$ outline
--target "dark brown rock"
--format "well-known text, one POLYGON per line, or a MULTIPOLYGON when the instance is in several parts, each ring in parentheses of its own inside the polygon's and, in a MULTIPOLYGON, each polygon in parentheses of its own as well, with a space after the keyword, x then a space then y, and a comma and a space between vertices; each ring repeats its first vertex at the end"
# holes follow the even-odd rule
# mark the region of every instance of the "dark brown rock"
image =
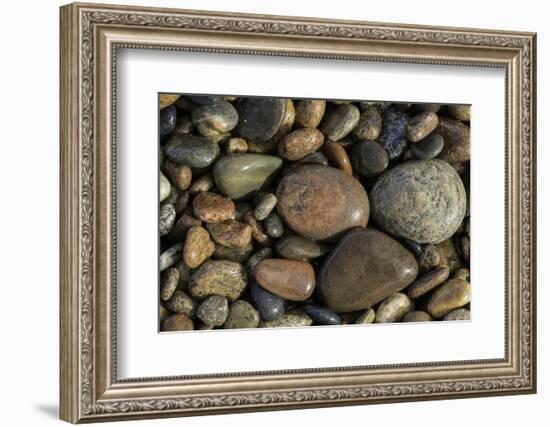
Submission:
POLYGON ((444 282, 449 276, 449 269, 446 267, 440 267, 430 271, 417 279, 408 289, 408 296, 414 299, 420 297, 444 282))
POLYGON ((303 301, 309 298, 312 294, 315 287, 315 273, 312 266, 308 262, 283 259, 264 259, 257 264, 254 270, 255 279, 260 286, 274 294, 288 300, 295 301, 303 301))
POLYGON ((319 273, 317 289, 322 305, 337 312, 347 312, 369 308, 393 294, 400 291, 412 283, 417 276, 418 268, 415 258, 408 250, 399 243, 382 232, 372 229, 359 228, 349 232, 338 244, 331 254, 327 258, 319 273))
POLYGON ((252 226, 233 220, 228 220, 223 222, 208 224, 207 227, 212 237, 215 242, 224 246, 238 248, 242 248, 250 245, 252 237, 252 226))
POLYGON ((277 196, 279 200, 277 211, 285 223, 297 233, 304 237, 316 240, 323 240, 335 238, 351 228, 359 226, 365 227, 369 218, 369 202, 366 192, 361 184, 354 178, 347 175, 336 169, 319 165, 304 165, 295 168, 282 179, 277 189, 277 196))
POLYGON ((161 331, 165 332, 180 331, 184 331, 193 330, 193 322, 187 315, 183 314, 173 314, 166 317, 162 323, 161 331))
POLYGON ((470 160, 470 128, 464 124, 451 118, 444 117, 440 117, 439 124, 435 131, 442 136, 445 142, 444 146, 438 157, 450 163, 460 163, 470 160))

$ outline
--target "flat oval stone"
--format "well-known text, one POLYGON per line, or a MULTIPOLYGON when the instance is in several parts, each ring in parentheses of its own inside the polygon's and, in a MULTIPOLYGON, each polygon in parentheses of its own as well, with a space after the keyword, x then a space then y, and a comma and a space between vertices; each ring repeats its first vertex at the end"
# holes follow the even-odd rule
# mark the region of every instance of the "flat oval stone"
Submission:
POLYGON ((287 304, 284 299, 271 293, 255 283, 251 287, 251 298, 259 312, 262 319, 267 321, 274 320, 281 317, 285 313, 287 304))
POLYGON ((238 134, 242 137, 257 142, 265 142, 274 136, 283 121, 286 109, 286 100, 283 98, 247 98, 238 102, 237 107, 239 118, 237 129, 238 134))
POLYGON ((334 312, 325 308, 311 305, 308 305, 301 308, 302 311, 312 319, 313 323, 320 325, 339 325, 342 323, 340 317, 334 312))
POLYGON ((219 244, 227 247, 242 248, 250 245, 252 238, 252 226, 231 219, 218 223, 207 224, 208 230, 214 241, 219 244))
POLYGON ((260 316, 258 312, 249 302, 242 300, 238 300, 231 304, 228 317, 223 326, 227 329, 254 328, 258 327, 260 320, 260 316))
POLYGON ((406 128, 406 133, 408 140, 412 142, 416 142, 421 140, 428 136, 430 133, 434 131, 437 126, 439 121, 438 117, 435 113, 431 112, 421 112, 408 121, 406 128))
POLYGON ((401 156, 407 146, 406 131, 406 127, 408 120, 408 116, 397 108, 391 107, 384 113, 383 120, 383 126, 378 141, 386 150, 390 159, 395 159, 401 156))
POLYGON ((353 170, 359 175, 365 177, 371 177, 376 176, 383 172, 388 167, 389 159, 387 152, 380 144, 372 141, 363 141, 353 145, 351 149, 349 155, 353 170))
POLYGON ((428 312, 435 318, 438 319, 442 318, 454 309, 462 307, 470 302, 470 284, 462 279, 451 279, 446 282, 437 289, 435 291, 431 297, 427 307, 428 312))
POLYGON ((288 173, 280 182, 276 193, 279 200, 277 211, 285 223, 298 234, 309 239, 320 240, 332 239, 354 227, 366 227, 369 217, 369 201, 364 187, 354 178, 334 168, 317 165, 300 165, 288 173))
POLYGON ((452 236, 461 225, 465 215, 467 200, 466 193, 462 180, 452 167, 447 163, 437 159, 410 161, 399 165, 385 172, 379 177, 370 193, 373 219, 381 227, 392 234, 413 240, 419 243, 437 243, 445 240, 452 236))
POLYGON ((189 286, 189 290, 192 296, 199 299, 204 299, 209 296, 215 294, 225 296, 231 301, 237 300, 247 285, 247 276, 246 272, 241 264, 235 262, 223 260, 217 260, 213 261, 207 261, 194 271, 190 278, 189 286))
POLYGON ((223 194, 232 199, 241 199, 250 197, 267 185, 276 174, 282 165, 282 159, 275 156, 249 153, 226 156, 217 161, 213 169, 213 176, 217 187, 223 194))
POLYGON ((159 271, 163 271, 168 268, 177 263, 181 258, 181 254, 183 247, 183 243, 177 243, 167 249, 161 253, 159 261, 159 271))
POLYGON ((312 128, 301 128, 288 134, 279 142, 278 149, 279 155, 286 160, 294 161, 302 159, 309 154, 314 152, 321 147, 324 141, 324 135, 319 130, 312 128))
POLYGON ((325 118, 321 126, 321 130, 327 139, 334 141, 338 141, 351 133, 351 132, 359 122, 360 112, 356 106, 352 104, 341 104, 325 118))
POLYGON ((308 262, 282 259, 264 259, 257 264, 254 270, 254 275, 258 284, 268 291, 285 299, 293 301, 303 301, 309 298, 313 293, 315 286, 315 272, 312 266, 308 262))
POLYGON ((431 321, 433 320, 431 316, 427 312, 419 310, 416 310, 409 313, 403 318, 403 322, 422 322, 431 321))
POLYGON ((199 266, 214 253, 215 247, 214 243, 213 243, 207 230, 200 226, 194 226, 189 229, 187 234, 183 251, 183 259, 187 266, 191 268, 196 268, 199 266))
POLYGON ((326 107, 326 100, 300 100, 296 102, 295 113, 295 121, 298 126, 309 128, 317 128, 321 121, 324 115, 326 107))
POLYGON ((328 160, 326 156, 321 152, 315 152, 303 158, 300 162, 303 163, 309 163, 318 164, 326 166, 328 166, 328 160))
POLYGON ((260 322, 259 327, 262 328, 285 327, 298 327, 309 326, 313 323, 311 318, 304 313, 287 313, 282 316, 274 320, 264 320, 260 322))
POLYGON ((280 217, 276 212, 271 212, 268 216, 264 221, 265 233, 270 237, 274 238, 278 238, 282 236, 284 232, 284 226, 280 217))
POLYGON ((233 219, 235 215, 235 206, 232 200, 215 193, 207 192, 201 192, 193 199, 193 211, 197 218, 208 223, 215 223, 233 219))
POLYGON ((194 125, 199 133, 204 136, 211 136, 228 132, 234 129, 238 122, 238 114, 233 105, 226 101, 222 101, 212 105, 206 105, 193 109, 191 116, 194 125))
POLYGON ((203 168, 209 166, 219 155, 219 145, 206 137, 187 134, 174 134, 167 142, 164 148, 164 152, 169 159, 179 164, 184 164, 192 168, 203 168))
POLYGON ((166 108, 162 109, 159 114, 159 130, 160 136, 165 136, 173 132, 176 126, 177 116, 177 110, 175 106, 171 105, 166 108))
POLYGON ((372 141, 376 140, 379 136, 382 128, 382 117, 376 108, 368 107, 361 113, 359 121, 356 127, 353 129, 352 134, 353 138, 358 141, 372 141))
POLYGON ((444 146, 444 141, 442 136, 436 133, 431 133, 430 135, 418 142, 412 144, 411 149, 412 154, 418 159, 423 160, 432 159, 438 156, 441 152, 444 146))
POLYGON ((367 309, 411 284, 417 276, 418 268, 415 258, 408 250, 395 240, 383 233, 374 229, 356 228, 343 237, 332 252, 326 259, 319 272, 317 288, 322 305, 339 313, 367 309))
POLYGON ((460 163, 470 160, 470 128, 464 124, 454 119, 445 117, 440 117, 439 124, 435 131, 443 137, 445 144, 439 156, 439 158, 448 162, 449 163, 460 163))
POLYGON ((300 260, 317 258, 326 254, 328 250, 327 246, 306 238, 295 235, 289 235, 278 240, 275 246, 276 252, 282 257, 288 259, 300 260))
POLYGON ((272 193, 263 193, 258 196, 258 199, 256 205, 254 209, 254 217, 259 221, 265 220, 275 207, 277 203, 277 197, 272 193))
POLYGON ((162 277, 161 287, 160 292, 160 297, 161 301, 166 301, 170 299, 174 293, 178 285, 180 276, 178 268, 167 268, 164 273, 162 277))
POLYGON ((194 328, 193 322, 187 315, 183 314, 173 314, 166 317, 162 323, 161 327, 161 331, 165 332, 180 331, 184 331, 193 330, 194 328))
POLYGON ((415 299, 425 294, 436 287, 445 282, 449 276, 449 269, 446 267, 440 267, 436 268, 421 276, 408 288, 408 296, 415 299))
POLYGON ((342 145, 338 143, 331 141, 327 141, 324 146, 325 152, 327 156, 333 165, 348 175, 353 175, 351 163, 346 151, 342 145))
POLYGON ((376 311, 375 323, 388 323, 399 322, 410 312, 414 309, 414 303, 408 296, 402 293, 396 293, 381 302, 376 311))
POLYGON ((165 204, 160 207, 159 218, 159 232, 160 236, 167 235, 170 231, 175 221, 176 215, 174 205, 170 204, 165 204))
POLYGON ((211 326, 220 326, 224 324, 229 314, 229 307, 227 299, 225 297, 218 295, 212 295, 202 302, 197 309, 197 317, 205 324, 211 326))

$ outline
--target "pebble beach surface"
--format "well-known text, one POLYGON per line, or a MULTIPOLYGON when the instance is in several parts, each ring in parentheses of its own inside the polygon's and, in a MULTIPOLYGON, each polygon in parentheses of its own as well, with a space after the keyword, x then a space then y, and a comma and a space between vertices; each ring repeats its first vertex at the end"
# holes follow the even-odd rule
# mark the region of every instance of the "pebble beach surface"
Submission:
POLYGON ((175 331, 408 322, 459 321, 470 320, 470 243, 469 210, 470 110, 468 106, 225 96, 209 95, 161 95, 159 104, 160 174, 159 234, 160 238, 159 322, 161 331, 175 331))

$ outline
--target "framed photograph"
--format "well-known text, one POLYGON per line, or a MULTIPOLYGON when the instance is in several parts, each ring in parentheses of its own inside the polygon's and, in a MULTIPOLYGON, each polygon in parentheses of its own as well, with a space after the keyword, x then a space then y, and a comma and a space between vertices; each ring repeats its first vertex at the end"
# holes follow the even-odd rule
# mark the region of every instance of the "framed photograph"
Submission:
POLYGON ((103 5, 73 4, 61 7, 61 217, 60 350, 61 418, 72 423, 527 393, 536 392, 536 208, 535 155, 536 36, 530 33, 103 5))

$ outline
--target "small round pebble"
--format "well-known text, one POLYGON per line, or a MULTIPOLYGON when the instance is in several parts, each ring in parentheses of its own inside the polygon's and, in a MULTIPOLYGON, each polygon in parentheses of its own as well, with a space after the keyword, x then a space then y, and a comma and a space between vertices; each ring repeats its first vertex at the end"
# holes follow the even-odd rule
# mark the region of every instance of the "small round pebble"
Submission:
POLYGON ((309 239, 296 235, 289 235, 282 238, 276 242, 275 249, 278 255, 284 258, 297 260, 317 258, 326 254, 329 248, 325 245, 309 239))
POLYGON ((160 207, 159 220, 159 232, 160 236, 167 235, 170 231, 175 221, 176 216, 176 212, 173 204, 165 204, 160 207))
POLYGON ((160 298, 162 301, 166 301, 170 299, 174 293, 178 285, 180 277, 179 269, 173 267, 168 269, 163 273, 160 292, 160 298))
POLYGON ((165 303, 166 307, 172 312, 180 314, 184 314, 190 317, 194 316, 196 309, 196 304, 191 297, 184 292, 180 290, 176 290, 173 294, 171 298, 165 303))
POLYGON ((194 181, 189 188, 189 193, 194 194, 205 192, 209 192, 214 186, 214 181, 212 175, 209 173, 202 175, 196 179, 194 181))
POLYGON ((277 197, 272 193, 262 193, 258 196, 256 205, 254 209, 254 217, 259 221, 265 220, 275 207, 277 203, 277 197))
POLYGON ((255 283, 251 287, 251 298, 254 304, 259 311, 262 319, 268 321, 278 319, 285 313, 287 305, 286 301, 282 298, 271 293, 255 283))
POLYGON ((193 199, 193 210, 196 217, 201 220, 210 223, 222 222, 234 218, 235 214, 235 206, 232 200, 228 198, 215 193, 207 192, 201 192, 193 199))
POLYGON ((234 137, 236 138, 231 138, 227 141, 226 146, 226 150, 227 154, 244 153, 248 152, 248 143, 242 138, 234 137))
POLYGON ((187 266, 191 268, 197 268, 214 253, 215 247, 214 243, 213 243, 207 230, 201 226, 193 226, 188 231, 183 251, 183 259, 187 266))
POLYGON ((470 320, 470 310, 469 310, 465 308, 460 308, 458 309, 453 310, 443 317, 444 322, 445 321, 451 321, 462 320, 462 321, 466 320, 470 320))
POLYGON ((439 121, 438 117, 435 113, 431 112, 422 112, 410 119, 406 127, 406 134, 409 141, 416 142, 421 140, 428 136, 432 132, 434 131, 437 126, 439 121))
POLYGON ((424 311, 416 310, 409 313, 403 318, 403 322, 421 322, 432 321, 433 319, 430 315, 430 314, 424 311))
POLYGON ((395 293, 380 303, 376 311, 375 323, 386 323, 399 322, 410 312, 414 309, 414 302, 406 295, 402 293, 395 293))
POLYGON ((194 126, 197 128, 198 132, 204 136, 211 136, 231 131, 236 127, 238 120, 238 115, 236 110, 231 103, 223 101, 210 105, 204 105, 193 110, 191 115, 194 126))
POLYGON ((351 132, 359 122, 360 112, 356 106, 352 104, 341 104, 336 109, 326 116, 321 125, 321 130, 327 139, 334 141, 338 141, 351 133, 351 132))
POLYGON ((358 141, 373 141, 377 139, 382 129, 382 117, 376 108, 370 107, 362 112, 357 126, 353 129, 352 134, 354 139, 358 141))
POLYGON ((355 324, 369 324, 374 323, 376 315, 376 313, 374 309, 370 308, 366 310, 356 319, 355 324))
POLYGON ((221 245, 234 248, 242 248, 250 245, 252 238, 252 227, 247 224, 230 219, 222 222, 207 224, 207 229, 215 242, 221 245))
POLYGON ((422 160, 426 160, 436 158, 441 152, 444 146, 444 141, 442 136, 436 133, 429 134, 430 135, 418 142, 417 142, 411 146, 411 151, 415 158, 422 160))
POLYGON ((314 152, 321 147, 324 141, 324 135, 318 130, 314 128, 301 128, 288 134, 279 142, 278 149, 279 155, 286 160, 294 161, 302 159, 306 156, 314 152))
POLYGON ((429 313, 435 318, 439 319, 443 317, 454 309, 462 307, 470 302, 470 284, 464 280, 458 279, 451 279, 436 289, 436 290, 431 297, 427 308, 429 313))
POLYGON ((222 326, 225 322, 229 313, 229 307, 227 299, 225 297, 218 295, 212 295, 202 302, 197 309, 197 317, 207 325, 212 326, 222 326))
POLYGON ((166 317, 162 323, 161 327, 161 331, 165 332, 182 331, 186 331, 193 330, 194 328, 193 322, 187 315, 183 314, 173 314, 166 317))
POLYGON ((296 102, 295 111, 295 121, 298 126, 309 128, 317 128, 321 121, 324 115, 326 106, 326 101, 322 100, 300 100, 296 102))
POLYGON ((342 323, 340 317, 334 312, 330 310, 323 307, 311 305, 308 305, 301 308, 302 311, 311 318, 314 324, 325 325, 339 325, 342 323))
POLYGON ((254 328, 258 327, 260 320, 259 312, 248 302, 243 300, 239 300, 234 302, 233 302, 229 308, 229 314, 224 324, 224 328, 229 329, 254 328))
POLYGON ((364 141, 354 144, 351 149, 349 155, 352 165, 353 171, 359 175, 365 177, 371 177, 376 176, 383 172, 388 167, 389 159, 387 152, 380 144, 372 141, 364 141))
POLYGON ((284 232, 284 227, 283 223, 281 219, 277 213, 273 211, 267 217, 264 221, 264 225, 266 234, 270 237, 274 238, 278 238, 282 236, 284 232))
POLYGON ((415 282, 408 288, 408 296, 415 299, 425 294, 436 287, 445 282, 449 276, 449 269, 446 267, 438 267, 417 278, 415 282))
POLYGON ((171 185, 169 181, 166 177, 162 172, 160 172, 159 187, 159 197, 161 203, 163 201, 170 195, 171 191, 171 185))
POLYGON ((172 162, 167 159, 163 164, 164 168, 163 169, 173 185, 179 190, 183 191, 188 189, 191 184, 192 178, 192 171, 190 167, 186 165, 179 165, 172 162))

